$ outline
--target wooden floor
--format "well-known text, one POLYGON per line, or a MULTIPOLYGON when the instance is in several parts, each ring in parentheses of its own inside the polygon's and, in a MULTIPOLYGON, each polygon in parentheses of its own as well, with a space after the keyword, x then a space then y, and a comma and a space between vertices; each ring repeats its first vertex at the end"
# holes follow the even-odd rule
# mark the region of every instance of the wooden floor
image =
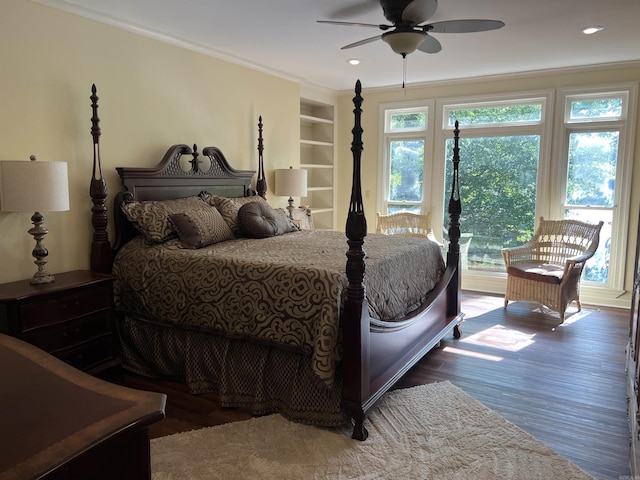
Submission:
MULTIPOLYGON (((619 479, 629 476, 629 431, 626 413, 625 350, 628 332, 628 310, 583 307, 583 311, 568 316, 564 324, 560 325, 557 316, 541 314, 537 305, 523 302, 511 303, 505 311, 502 298, 464 292, 463 310, 466 314, 460 341, 449 338, 430 353, 399 381, 398 388, 448 380, 567 458, 598 479, 619 479)), ((191 396, 179 382, 151 380, 126 374, 125 384, 132 387, 163 392, 168 395, 167 418, 150 428, 153 437, 250 418, 246 409, 222 409, 217 405, 215 395, 191 396)))

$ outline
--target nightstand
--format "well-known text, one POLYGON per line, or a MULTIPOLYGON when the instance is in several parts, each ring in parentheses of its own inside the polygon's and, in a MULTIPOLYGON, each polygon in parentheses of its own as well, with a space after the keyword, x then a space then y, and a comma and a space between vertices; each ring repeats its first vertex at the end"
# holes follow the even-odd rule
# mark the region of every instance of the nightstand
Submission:
POLYGON ((55 282, 38 285, 30 285, 29 279, 0 285, 0 332, 19 338, 53 355, 71 365, 93 375, 97 375, 117 367, 118 372, 110 371, 110 373, 119 373, 119 362, 117 352, 117 340, 114 321, 113 284, 115 277, 83 270, 55 274, 55 282))

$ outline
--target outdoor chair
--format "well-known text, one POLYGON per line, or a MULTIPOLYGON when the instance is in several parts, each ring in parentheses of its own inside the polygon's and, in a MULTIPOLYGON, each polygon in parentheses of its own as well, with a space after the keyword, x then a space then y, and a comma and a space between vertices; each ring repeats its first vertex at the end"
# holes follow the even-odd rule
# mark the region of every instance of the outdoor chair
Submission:
POLYGON ((566 307, 575 300, 579 312, 581 308, 579 296, 580 282, 586 261, 594 255, 599 245, 599 235, 604 222, 593 224, 575 220, 544 220, 542 217, 533 237, 530 241, 518 247, 501 249, 507 272, 507 285, 504 302, 505 309, 510 300, 532 301, 543 305, 560 314, 560 321, 564 323, 566 307))
MULTIPOLYGON (((461 269, 465 270, 468 269, 468 256, 470 244, 473 237, 473 233, 464 232, 460 234, 459 244, 460 258, 460 263, 461 269)), ((447 228, 443 228, 443 235, 445 242, 445 250, 444 248, 445 255, 448 250, 448 243, 449 237, 447 228)))
POLYGON ((387 215, 383 215, 378 212, 376 215, 377 222, 376 233, 382 233, 388 235, 402 235, 422 237, 426 237, 439 244, 441 249, 445 246, 436 238, 432 228, 430 214, 419 214, 408 212, 398 212, 387 215))

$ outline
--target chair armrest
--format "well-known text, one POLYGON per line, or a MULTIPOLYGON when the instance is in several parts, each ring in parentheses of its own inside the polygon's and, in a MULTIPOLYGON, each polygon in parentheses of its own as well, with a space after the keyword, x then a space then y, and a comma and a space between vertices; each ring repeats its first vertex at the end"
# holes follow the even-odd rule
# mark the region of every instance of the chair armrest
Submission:
POLYGON ((583 267, 587 260, 593 256, 594 252, 585 252, 583 254, 568 258, 565 261, 565 265, 562 279, 563 283, 567 280, 574 269, 579 269, 581 274, 583 267))
POLYGON ((583 254, 568 258, 567 259, 566 261, 568 262, 570 261, 576 263, 584 263, 588 260, 593 256, 595 252, 585 252, 583 254))

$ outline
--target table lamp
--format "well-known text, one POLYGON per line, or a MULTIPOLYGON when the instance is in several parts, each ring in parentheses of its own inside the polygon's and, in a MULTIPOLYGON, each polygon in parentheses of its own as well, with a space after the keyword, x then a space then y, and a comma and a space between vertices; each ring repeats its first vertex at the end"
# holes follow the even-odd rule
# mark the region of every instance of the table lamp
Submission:
POLYGON ((275 169, 275 196, 289 196, 288 204, 289 217, 293 219, 293 196, 302 197, 307 195, 307 170, 301 169, 294 169, 291 167, 288 169, 275 169))
POLYGON ((47 262, 48 251, 44 246, 42 242, 48 231, 43 225, 45 217, 39 212, 64 211, 69 210, 69 201, 67 163, 61 162, 47 162, 37 161, 36 157, 32 155, 29 161, 0 161, 0 210, 10 212, 35 212, 30 219, 34 226, 27 232, 34 237, 36 244, 32 252, 38 269, 30 281, 33 285, 54 282, 56 277, 45 270, 44 266, 47 262))

